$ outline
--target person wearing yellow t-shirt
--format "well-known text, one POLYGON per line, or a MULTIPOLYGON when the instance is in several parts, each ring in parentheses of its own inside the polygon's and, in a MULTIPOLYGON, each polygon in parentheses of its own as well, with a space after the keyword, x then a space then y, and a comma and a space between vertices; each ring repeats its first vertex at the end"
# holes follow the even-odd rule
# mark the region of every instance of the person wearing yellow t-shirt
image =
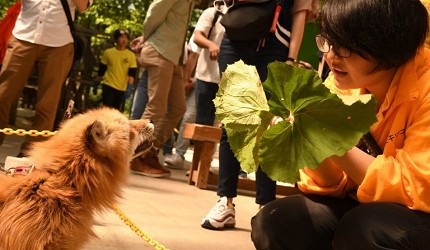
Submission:
POLYGON ((98 75, 95 79, 95 84, 93 88, 93 94, 97 94, 97 87, 100 80, 102 84, 102 101, 104 106, 112 107, 121 111, 123 110, 123 105, 125 101, 127 92, 133 87, 134 77, 136 75, 137 63, 136 58, 134 53, 128 49, 129 35, 128 31, 124 29, 119 29, 114 31, 113 36, 117 47, 110 48, 104 51, 102 55, 101 61, 99 66, 98 75))

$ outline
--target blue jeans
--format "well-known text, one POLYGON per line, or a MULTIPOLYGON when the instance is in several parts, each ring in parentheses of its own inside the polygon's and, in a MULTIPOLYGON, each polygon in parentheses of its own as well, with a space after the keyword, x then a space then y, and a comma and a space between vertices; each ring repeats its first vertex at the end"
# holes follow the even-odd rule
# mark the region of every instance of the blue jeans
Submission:
MULTIPOLYGON (((267 67, 270 62, 277 61, 286 61, 288 54, 288 48, 278 41, 274 35, 270 34, 266 39, 264 47, 259 47, 259 41, 230 41, 225 35, 220 46, 219 65, 220 72, 224 72, 228 64, 232 64, 239 60, 243 60, 246 64, 255 66, 262 82, 267 78, 267 67)), ((220 143, 219 152, 219 170, 218 189, 217 193, 219 196, 236 197, 237 193, 238 176, 240 169, 240 164, 234 155, 227 140, 227 135, 224 127, 220 143)), ((264 205, 276 199, 276 182, 272 180, 259 168, 256 172, 256 204, 264 205)))
POLYGON ((218 89, 218 84, 216 83, 208 82, 196 79, 195 91, 196 105, 196 123, 199 124, 213 126, 215 119, 215 106, 213 102, 213 98, 214 100, 218 89))
POLYGON ((141 119, 142 116, 148 101, 148 82, 147 84, 148 74, 146 70, 142 73, 142 75, 137 85, 135 93, 131 110, 130 119, 132 120, 141 119))

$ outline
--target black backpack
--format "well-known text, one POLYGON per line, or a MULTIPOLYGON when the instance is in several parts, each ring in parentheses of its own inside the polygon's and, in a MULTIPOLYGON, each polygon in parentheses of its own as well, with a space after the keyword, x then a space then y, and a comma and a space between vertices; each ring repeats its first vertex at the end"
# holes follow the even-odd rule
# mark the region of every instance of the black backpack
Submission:
POLYGON ((225 35, 231 40, 257 40, 266 37, 270 31, 273 21, 276 25, 277 20, 275 16, 275 11, 278 5, 280 5, 277 0, 234 0, 234 5, 225 13, 220 22, 225 28, 225 35))

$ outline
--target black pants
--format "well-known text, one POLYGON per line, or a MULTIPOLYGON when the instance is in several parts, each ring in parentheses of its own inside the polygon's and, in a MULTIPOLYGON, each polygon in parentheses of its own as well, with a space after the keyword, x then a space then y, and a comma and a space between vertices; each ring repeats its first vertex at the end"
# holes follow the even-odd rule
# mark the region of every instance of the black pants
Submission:
POLYGON ((114 108, 122 112, 124 110, 125 96, 125 91, 121 91, 111 87, 103 83, 102 88, 102 97, 103 105, 114 108))
MULTIPOLYGON (((260 47, 259 41, 231 41, 225 35, 221 43, 220 48, 219 60, 218 58, 220 72, 224 72, 229 64, 232 64, 242 59, 246 64, 255 66, 262 82, 266 80, 268 72, 268 64, 275 61, 285 62, 287 58, 289 49, 276 38, 274 34, 271 34, 266 38, 264 47, 260 47)), ((223 129, 223 133, 221 139, 219 149, 219 159, 218 196, 237 197, 237 180, 241 167, 230 146, 225 129, 223 129)), ((262 205, 276 199, 276 182, 270 179, 259 166, 256 172, 256 203, 262 205)))
POLYGON ((411 210, 401 205, 390 203, 378 203, 360 204, 355 200, 348 198, 340 199, 331 197, 310 195, 293 195, 269 203, 259 211, 257 215, 252 218, 252 230, 251 237, 257 250, 294 250, 309 249, 322 250, 328 249, 351 250, 396 249, 430 249, 430 214, 418 211, 411 210))

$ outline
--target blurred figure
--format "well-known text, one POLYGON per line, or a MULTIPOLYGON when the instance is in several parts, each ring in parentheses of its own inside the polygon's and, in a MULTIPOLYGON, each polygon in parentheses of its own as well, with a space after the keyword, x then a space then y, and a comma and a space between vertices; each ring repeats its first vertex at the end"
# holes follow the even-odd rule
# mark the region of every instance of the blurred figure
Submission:
MULTIPOLYGON (((31 129, 40 131, 45 130, 53 130, 54 122, 60 97, 61 90, 72 64, 74 52, 73 40, 67 20, 66 14, 60 1, 36 0, 21 0, 22 7, 9 41, 7 50, 0 73, 0 128, 4 128, 8 124, 11 105, 17 100, 29 77, 37 65, 38 86, 35 115, 31 129), (45 11, 48 4, 50 11, 45 11)), ((75 10, 84 11, 90 6, 93 0, 71 0, 69 4, 72 18, 74 18, 75 10)), ((21 147, 20 156, 24 156, 26 149, 32 141, 47 139, 40 137, 27 137, 21 147)), ((4 134, 0 134, 0 145, 4 139, 4 134)))
MULTIPOLYGON (((184 169, 185 156, 190 144, 190 140, 183 138, 183 131, 186 123, 194 123, 196 118, 196 104, 195 83, 194 72, 199 54, 201 50, 194 42, 194 36, 192 36, 189 41, 186 47, 188 52, 186 61, 185 65, 183 69, 183 80, 185 88, 186 98, 186 104, 187 108, 179 126, 179 130, 177 138, 175 144, 173 139, 172 143, 174 144, 175 152, 170 148, 166 144, 163 148, 164 158, 164 162, 167 167, 177 169, 184 169)), ((170 138, 174 139, 174 135, 170 138)))
MULTIPOLYGON (((275 32, 269 34, 264 38, 253 40, 238 40, 230 39, 227 33, 223 37, 218 58, 220 73, 224 72, 228 65, 240 60, 242 60, 249 65, 255 65, 262 82, 267 78, 268 64, 274 61, 280 61, 289 62, 297 60, 298 53, 301 45, 304 31, 305 23, 308 17, 313 15, 313 4, 312 0, 295 1, 287 0, 282 2, 281 11, 277 20, 275 32)), ((230 147, 224 127, 219 148, 219 162, 218 185, 217 193, 220 198, 218 202, 212 207, 206 216, 202 219, 201 226, 208 229, 222 229, 235 227, 236 222, 235 217, 235 206, 232 199, 237 196, 238 176, 241 169, 239 161, 236 158, 230 147)), ((276 199, 276 182, 272 180, 259 168, 256 172, 256 203, 262 206, 276 199)), ((245 30, 249 32, 255 32, 252 30, 245 30)))
POLYGON ((141 118, 145 119, 149 119, 155 124, 155 130, 154 134, 156 138, 153 150, 143 157, 137 157, 131 163, 131 169, 134 173, 152 177, 161 177, 170 175, 170 170, 164 168, 160 163, 158 157, 158 153, 163 144, 168 138, 186 110, 184 85, 182 81, 182 74, 180 66, 180 58, 183 57, 186 34, 190 17, 194 4, 194 0, 154 0, 149 7, 143 27, 143 36, 135 39, 132 43, 132 47, 135 52, 139 53, 138 58, 138 63, 148 71, 148 102, 141 118))
POLYGON ((101 61, 99 67, 98 74, 95 79, 95 84, 93 87, 93 95, 97 94, 98 83, 102 82, 102 97, 103 105, 114 108, 120 111, 123 111, 127 91, 134 86, 134 78, 136 74, 137 66, 136 58, 134 53, 128 49, 129 37, 128 31, 124 29, 118 29, 114 31, 113 36, 116 46, 105 50, 102 55, 101 61))

